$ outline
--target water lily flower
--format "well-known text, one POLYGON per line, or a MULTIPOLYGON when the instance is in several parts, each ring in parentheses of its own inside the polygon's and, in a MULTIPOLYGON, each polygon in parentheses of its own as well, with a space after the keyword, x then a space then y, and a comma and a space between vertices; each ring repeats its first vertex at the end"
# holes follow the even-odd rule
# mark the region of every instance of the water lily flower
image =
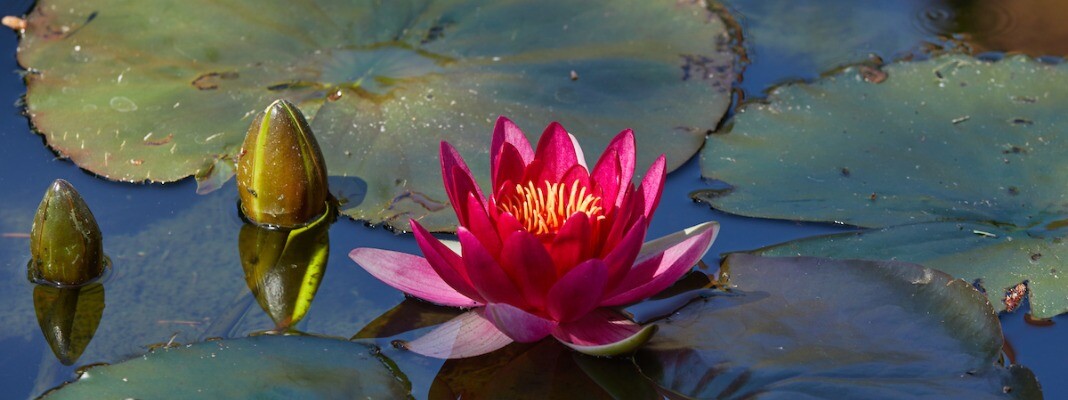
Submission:
POLYGON ((551 336, 579 352, 596 355, 610 355, 630 352, 648 340, 656 330, 654 325, 643 327, 627 319, 614 308, 645 299, 671 286, 703 256, 718 233, 718 223, 707 222, 644 244, 646 232, 661 195, 666 172, 663 154, 652 164, 637 187, 632 182, 635 163, 635 140, 631 129, 616 135, 591 171, 575 138, 555 121, 546 128, 535 150, 513 122, 501 116, 496 123, 491 144, 491 196, 484 195, 458 151, 446 142, 441 143, 440 157, 445 188, 458 219, 459 248, 444 244, 413 220, 411 224, 423 257, 379 249, 357 248, 349 256, 376 278, 410 295, 441 305, 470 308, 467 312, 404 345, 414 352, 440 358, 463 358, 487 353, 513 342, 533 342, 551 336))

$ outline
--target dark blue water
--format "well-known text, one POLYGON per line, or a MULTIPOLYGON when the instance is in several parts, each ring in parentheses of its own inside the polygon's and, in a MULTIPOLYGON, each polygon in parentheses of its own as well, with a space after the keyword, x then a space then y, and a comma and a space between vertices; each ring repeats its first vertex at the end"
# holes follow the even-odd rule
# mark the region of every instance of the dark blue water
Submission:
MULTIPOLYGON (((0 197, 0 211, 32 213, 49 183, 58 177, 70 181, 90 204, 106 236, 134 233, 203 202, 220 202, 219 207, 233 207, 229 199, 235 198, 232 182, 217 195, 206 198, 194 194, 195 185, 191 180, 165 185, 135 185, 110 182, 85 173, 68 161, 57 158, 31 130, 17 105, 25 89, 15 59, 16 34, 6 29, 0 29, 0 112, 0 197)), ((652 223, 649 237, 658 237, 711 219, 722 223, 721 235, 703 262, 717 266, 720 254, 732 251, 746 250, 807 236, 840 231, 846 227, 744 218, 724 214, 689 200, 689 192, 708 187, 701 177, 695 158, 670 175, 659 210, 652 223)), ((365 227, 359 222, 343 220, 332 227, 330 265, 320 293, 350 291, 370 300, 360 307, 369 307, 372 314, 383 312, 403 299, 402 295, 373 279, 346 259, 347 250, 358 246, 377 247, 415 253, 417 248, 409 236, 397 236, 383 229, 365 227)), ((1068 318, 1059 317, 1051 328, 1025 325, 1022 312, 1001 316, 1006 336, 1015 353, 1016 361, 1031 368, 1042 383, 1048 398, 1068 398, 1068 318)), ((73 368, 58 367, 39 331, 11 332, 0 326, 0 379, 6 397, 17 398, 36 395, 51 385, 73 377, 73 368), (56 376, 38 382, 38 374, 51 368, 56 376)), ((750 96, 757 95, 771 83, 791 78, 814 78, 821 70, 802 58, 778 54, 774 48, 755 46, 742 87, 750 96)), ((29 226, 14 227, 0 226, 1 233, 15 233, 0 238, 0 251, 28 252, 28 241, 17 234, 29 232, 29 226)), ((0 4, 0 15, 22 15, 33 3, 29 0, 8 0, 0 4)), ((931 24, 914 21, 903 28, 911 35, 925 37, 933 42, 941 40, 930 32, 931 24)), ((915 13, 916 2, 900 2, 896 7, 880 2, 888 11, 921 18, 924 14, 915 13)), ((314 306, 305 326, 315 326, 317 316, 332 311, 314 306)), ((752 8, 754 1, 737 1, 733 9, 741 14, 752 8)), ((909 48, 893 48, 880 55, 889 58, 909 52, 909 48)), ((831 7, 862 7, 843 1, 833 1, 831 7)), ((14 262, 0 268, 22 270, 26 265, 14 262)), ((109 305, 108 312, 121 312, 121 305, 109 305)), ((238 227, 236 217, 222 223, 238 227)), ((24 258, 4 256, 2 260, 29 258, 27 253, 24 258)), ((82 363, 115 360, 81 360, 82 363)), ((754 23, 743 19, 743 28, 754 23)), ((235 260, 236 255, 224 255, 235 260)))

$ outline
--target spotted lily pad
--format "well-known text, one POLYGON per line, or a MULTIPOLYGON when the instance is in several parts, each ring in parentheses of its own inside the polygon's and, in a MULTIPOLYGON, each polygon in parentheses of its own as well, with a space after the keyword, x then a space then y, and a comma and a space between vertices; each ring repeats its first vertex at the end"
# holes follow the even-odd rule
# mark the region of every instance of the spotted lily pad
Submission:
POLYGON ((802 254, 897 258, 927 263, 968 281, 979 280, 994 303, 1004 310, 1003 291, 1025 281, 1031 284, 1033 313, 1042 318, 1068 311, 1068 283, 1055 266, 1068 218, 1068 192, 1062 189, 1068 173, 1063 161, 1068 155, 1062 105, 1068 103, 1068 91, 1053 89, 1068 86, 1068 65, 1048 65, 1020 55, 992 63, 961 55, 945 55, 924 61, 895 63, 882 68, 888 77, 880 83, 865 81, 863 68, 850 68, 812 84, 783 85, 772 92, 767 103, 745 104, 725 133, 711 135, 702 155, 702 175, 730 184, 729 188, 699 193, 697 197, 724 211, 748 216, 833 222, 885 230, 867 240, 851 243, 861 247, 842 252, 823 245, 804 244, 802 254), (1034 256, 1038 253, 1051 256, 1044 260, 1034 256), (937 225, 913 226, 918 223, 942 223, 937 225))
POLYGON ((119 364, 91 367, 75 381, 43 396, 47 399, 162 398, 205 399, 239 398, 276 399, 311 398, 337 398, 397 399, 410 397, 408 384, 390 362, 372 346, 340 340, 311 337, 262 336, 242 339, 199 343, 194 345, 161 349, 119 364))
POLYGON ((805 258, 769 258, 734 253, 723 264, 734 296, 718 296, 692 304, 661 324, 661 330, 635 358, 644 374, 673 395, 701 398, 863 398, 867 399, 926 398, 1041 398, 1041 393, 1032 371, 1020 366, 1003 367, 998 361, 1003 340, 1000 325, 991 305, 967 283, 938 271, 907 263, 805 258))
POLYGON ((28 70, 27 110, 33 122, 56 151, 91 172, 120 181, 172 181, 196 174, 208 187, 216 187, 227 174, 252 116, 276 98, 291 100, 305 112, 325 153, 329 174, 362 179, 367 193, 361 203, 345 205, 343 212, 355 218, 407 228, 407 218, 424 218, 424 226, 444 230, 454 223, 440 180, 437 143, 446 139, 464 153, 478 179, 488 179, 487 142, 497 115, 509 115, 535 140, 542 127, 557 119, 572 131, 591 154, 598 154, 618 131, 632 127, 637 134, 639 165, 647 165, 664 152, 672 170, 697 151, 707 130, 714 128, 728 107, 733 58, 723 22, 700 1, 646 0, 549 1, 527 0, 282 1, 198 0, 161 4, 109 0, 41 0, 29 15, 18 58, 28 70))

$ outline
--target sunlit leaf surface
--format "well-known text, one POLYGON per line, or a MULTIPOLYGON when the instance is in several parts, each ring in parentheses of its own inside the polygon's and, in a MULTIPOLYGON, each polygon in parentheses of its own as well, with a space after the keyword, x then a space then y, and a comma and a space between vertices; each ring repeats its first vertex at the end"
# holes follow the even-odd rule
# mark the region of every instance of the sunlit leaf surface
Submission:
POLYGON ((340 340, 311 337, 296 337, 265 336, 240 339, 199 343, 195 345, 156 350, 144 356, 114 365, 91 367, 77 381, 44 396, 48 399, 142 399, 165 398, 199 399, 246 398, 266 399, 325 398, 398 399, 409 397, 409 388, 403 376, 396 376, 390 361, 368 345, 340 340))
MULTIPOLYGON (((746 104, 725 133, 711 135, 702 154, 702 175, 730 184, 730 189, 700 193, 697 197, 724 211, 759 217, 835 222, 877 228, 928 222, 957 222, 964 225, 955 233, 953 224, 930 227, 889 228, 880 237, 894 236, 896 252, 876 245, 848 251, 851 257, 875 255, 931 263, 967 281, 981 279, 993 303, 1000 304, 1006 287, 1031 280, 1033 314, 1045 318, 1068 310, 1068 281, 1057 270, 1068 213, 1068 191, 1063 190, 1068 171, 1063 104, 1068 103, 1067 91, 1050 90, 1068 85, 1068 66, 1043 64, 1018 55, 994 63, 960 55, 946 55, 923 61, 895 63, 882 68, 887 77, 878 84, 864 79, 873 75, 868 67, 851 68, 812 84, 793 84, 773 90, 767 103, 746 104), (923 254, 911 252, 908 246, 925 246, 923 254), (1036 252, 1051 256, 1046 259, 1034 258, 1036 252)), ((834 251, 806 245, 803 254, 834 255, 834 251)))
POLYGON ((440 140, 448 140, 466 156, 477 178, 488 179, 487 144, 494 119, 504 113, 535 139, 549 121, 558 120, 580 139, 588 154, 599 154, 616 132, 632 127, 637 134, 640 166, 665 152, 671 170, 695 153, 708 129, 714 128, 728 106, 732 59, 723 22, 699 1, 542 1, 526 0, 281 1, 199 0, 161 3, 112 0, 42 0, 30 14, 18 61, 33 72, 28 75, 27 109, 31 119, 55 150, 87 170, 117 181, 172 181, 196 174, 207 188, 218 186, 237 151, 252 116, 278 97, 297 103, 309 118, 327 159, 329 174, 359 178, 366 184, 366 195, 359 204, 347 204, 342 212, 356 218, 406 228, 408 217, 424 218, 426 227, 445 230, 453 223, 441 185, 437 155, 440 140))
POLYGON ((674 394, 700 398, 845 398, 890 399, 923 397, 940 398, 1034 398, 1041 395, 1032 372, 1020 366, 1002 367, 998 362, 1003 339, 996 315, 984 298, 967 283, 940 272, 912 264, 892 262, 851 261, 811 258, 768 258, 735 253, 723 265, 736 296, 720 296, 694 303, 660 324, 660 331, 636 358, 644 374, 674 394))

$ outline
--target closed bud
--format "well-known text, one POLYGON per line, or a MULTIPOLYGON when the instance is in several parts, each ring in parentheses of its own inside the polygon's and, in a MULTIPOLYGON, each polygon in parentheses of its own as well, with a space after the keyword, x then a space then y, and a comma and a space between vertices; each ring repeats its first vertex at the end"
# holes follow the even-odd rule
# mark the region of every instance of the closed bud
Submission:
POLYGON ((292 228, 308 224, 325 211, 328 192, 326 168, 324 158, 307 122, 297 107, 284 100, 277 100, 255 118, 248 131, 241 149, 238 161, 237 180, 242 210, 246 217, 254 223, 273 227, 292 228))
POLYGON ((59 179, 52 184, 42 200, 36 213, 31 231, 30 245, 32 258, 29 265, 29 276, 32 281, 65 286, 74 286, 83 285, 101 277, 107 264, 102 248, 102 237, 101 232, 90 210, 76 190, 65 180, 59 179))

